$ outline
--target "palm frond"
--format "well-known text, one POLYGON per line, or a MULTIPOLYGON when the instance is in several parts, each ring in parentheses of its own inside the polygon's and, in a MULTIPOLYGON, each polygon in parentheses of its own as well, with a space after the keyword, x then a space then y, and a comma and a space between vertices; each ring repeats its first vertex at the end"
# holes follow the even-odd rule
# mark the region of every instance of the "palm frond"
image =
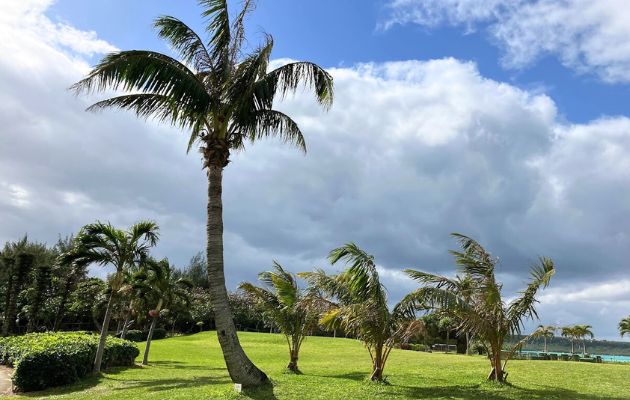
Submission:
POLYGON ((261 80, 257 84, 254 94, 256 98, 256 103, 261 105, 265 108, 271 108, 276 97, 284 98, 289 92, 293 92, 301 85, 313 88, 318 102, 326 108, 332 106, 334 94, 333 78, 330 74, 316 64, 309 62, 294 62, 282 66, 270 72, 261 80))
POLYGON ((191 64, 195 69, 199 71, 208 69, 212 67, 210 56, 202 40, 193 30, 180 20, 171 16, 160 16, 154 22, 154 27, 161 38, 167 41, 181 56, 184 63, 191 64))

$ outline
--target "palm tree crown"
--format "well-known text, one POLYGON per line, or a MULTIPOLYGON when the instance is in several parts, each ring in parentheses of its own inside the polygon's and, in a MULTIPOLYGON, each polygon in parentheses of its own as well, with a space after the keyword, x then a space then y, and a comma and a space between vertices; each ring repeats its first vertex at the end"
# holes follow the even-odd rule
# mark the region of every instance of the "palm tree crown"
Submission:
POLYGON ((626 334, 630 334, 630 316, 628 316, 620 321, 618 326, 620 333, 622 337, 626 334))

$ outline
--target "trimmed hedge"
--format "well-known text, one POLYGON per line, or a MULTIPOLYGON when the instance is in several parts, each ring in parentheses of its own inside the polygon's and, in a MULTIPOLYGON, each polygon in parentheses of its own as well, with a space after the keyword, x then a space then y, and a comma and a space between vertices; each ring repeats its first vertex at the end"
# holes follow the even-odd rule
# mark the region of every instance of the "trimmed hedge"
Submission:
MULTIPOLYGON (((137 342, 143 342, 147 340, 148 335, 148 331, 132 330, 128 330, 126 336, 126 340, 137 342)), ((155 328, 154 331, 152 340, 156 340, 163 339, 167 336, 167 331, 163 328, 155 328)))
MULTIPOLYGON (((100 336, 83 332, 61 332, 59 333, 38 333, 12 337, 0 338, 0 363, 15 367, 12 380, 15 387, 22 392, 40 390, 50 387, 70 384, 86 376, 91 372, 100 336)), ((102 368, 133 365, 135 359, 139 354, 138 346, 128 341, 108 336, 103 357, 102 368)))

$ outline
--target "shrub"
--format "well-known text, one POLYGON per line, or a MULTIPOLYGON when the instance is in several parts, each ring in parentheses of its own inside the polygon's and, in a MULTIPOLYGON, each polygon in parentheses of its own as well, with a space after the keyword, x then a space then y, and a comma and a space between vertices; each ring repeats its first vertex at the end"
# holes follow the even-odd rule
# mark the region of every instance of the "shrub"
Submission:
MULTIPOLYGON (((15 367, 12 379, 17 389, 24 392, 44 389, 48 387, 70 384, 85 376, 92 370, 92 366, 99 340, 99 336, 81 332, 70 333, 44 333, 28 334, 23 336, 0 338, 0 363, 15 367)), ((134 343, 108 336, 103 357, 103 367, 132 365, 139 352, 134 343)))
POLYGON ((152 339, 155 340, 163 339, 167 336, 167 332, 166 329, 162 328, 155 328, 154 330, 152 339))
POLYGON ((146 341, 147 337, 147 332, 145 332, 138 330, 128 330, 125 339, 130 341, 137 342, 141 342, 146 341))

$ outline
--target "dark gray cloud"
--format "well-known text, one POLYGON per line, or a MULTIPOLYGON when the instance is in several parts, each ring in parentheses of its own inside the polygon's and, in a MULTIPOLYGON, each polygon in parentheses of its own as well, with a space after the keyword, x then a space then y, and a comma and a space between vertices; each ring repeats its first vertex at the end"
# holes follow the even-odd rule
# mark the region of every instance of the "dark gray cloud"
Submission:
MULTIPOLYGON (((559 272, 541 306, 544 323, 593 323, 599 336, 615 337, 615 323, 630 310, 627 270, 630 182, 628 163, 630 120, 622 117, 606 118, 579 126, 561 121, 552 98, 481 77, 474 64, 453 59, 356 65, 331 70, 336 82, 336 104, 329 113, 322 112, 308 95, 301 93, 278 106, 297 119, 308 140, 308 155, 272 140, 249 147, 246 152, 234 154, 225 174, 225 254, 228 282, 232 287, 241 280, 251 280, 274 259, 295 271, 326 267, 325 256, 331 248, 353 240, 376 256, 393 301, 416 286, 399 271, 410 266, 450 275, 455 268, 447 251, 455 246, 448 233, 457 231, 474 236, 501 258, 501 273, 508 295, 520 288, 527 275, 527 269, 541 254, 555 258, 559 272)), ((29 0, 24 7, 0 20, 0 53, 14 56, 0 58, 0 241, 15 239, 27 232, 35 239, 53 242, 59 234, 75 233, 83 224, 99 219, 125 226, 145 217, 157 220, 163 231, 156 253, 182 265, 204 246, 206 181, 196 152, 186 156, 184 133, 116 111, 93 114, 83 112, 90 99, 76 98, 65 89, 89 70, 84 55, 113 47, 81 32, 54 25, 42 13, 48 1, 29 0), (24 9, 31 11, 24 23, 24 9)))

